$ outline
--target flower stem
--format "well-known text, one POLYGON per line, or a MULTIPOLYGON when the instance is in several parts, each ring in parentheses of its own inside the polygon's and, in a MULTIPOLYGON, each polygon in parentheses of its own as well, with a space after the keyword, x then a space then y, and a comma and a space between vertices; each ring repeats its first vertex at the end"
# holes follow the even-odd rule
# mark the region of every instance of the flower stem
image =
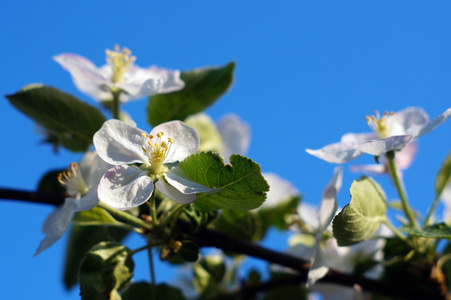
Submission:
POLYGON ((386 157, 389 164, 389 167, 391 175, 399 195, 402 205, 404 211, 406 216, 410 222, 410 223, 413 227, 417 227, 417 225, 416 221, 408 204, 406 195, 405 194, 403 186, 399 178, 395 163, 394 157, 395 155, 394 151, 390 151, 386 153, 386 157))
POLYGON ((162 228, 165 228, 169 222, 169 221, 173 220, 173 225, 175 221, 175 220, 180 214, 183 210, 184 208, 188 206, 188 204, 184 204, 182 205, 177 205, 169 211, 167 216, 166 218, 161 225, 162 228))
POLYGON ((119 98, 120 94, 120 91, 112 91, 113 99, 112 103, 111 104, 111 111, 113 118, 118 119, 120 119, 120 108, 119 110, 120 102, 119 98))
POLYGON ((441 195, 440 193, 438 196, 437 194, 433 202, 433 203, 430 208, 424 222, 424 226, 427 226, 431 220, 433 214, 439 202, 441 195))
POLYGON ((157 230, 158 224, 157 225, 157 220, 156 207, 155 192, 153 192, 149 201, 151 213, 151 216, 153 228, 155 230, 157 230))
POLYGON ((110 213, 113 216, 125 221, 129 224, 136 227, 141 228, 149 229, 153 228, 149 224, 138 218, 126 212, 116 210, 116 209, 112 208, 104 203, 103 202, 99 202, 98 206, 104 209, 110 213))
POLYGON ((383 223, 388 227, 389 227, 392 232, 399 238, 404 241, 408 240, 407 239, 406 236, 402 235, 386 218, 385 221, 383 223))
POLYGON ((156 296, 156 282, 154 268, 152 250, 151 246, 149 249, 148 247, 149 264, 151 276, 151 282, 152 292, 153 296, 152 299, 157 299, 156 296))

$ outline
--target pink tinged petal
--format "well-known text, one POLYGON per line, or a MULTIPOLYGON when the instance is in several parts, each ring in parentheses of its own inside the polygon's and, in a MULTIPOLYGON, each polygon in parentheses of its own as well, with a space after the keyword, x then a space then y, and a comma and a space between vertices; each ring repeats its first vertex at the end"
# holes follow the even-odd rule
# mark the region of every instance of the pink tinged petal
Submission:
POLYGON ((164 179, 161 179, 156 182, 156 188, 163 194, 170 199, 180 204, 188 204, 193 202, 197 199, 195 194, 184 194, 179 191, 175 188, 167 183, 164 179))
POLYGON ((201 184, 194 182, 185 174, 183 170, 177 167, 173 167, 168 173, 164 174, 164 177, 169 184, 175 188, 180 192, 184 194, 208 193, 213 193, 211 192, 219 191, 219 189, 210 188, 201 184))
POLYGON ((322 236, 323 231, 328 227, 332 220, 336 212, 337 208, 337 193, 341 187, 342 181, 342 169, 340 166, 336 166, 333 177, 326 187, 323 192, 322 199, 319 210, 319 214, 320 226, 317 237, 317 242, 319 242, 322 236))
POLYGON ((338 143, 330 144, 320 149, 314 150, 310 149, 306 149, 306 152, 323 160, 331 163, 335 163, 339 164, 348 162, 354 159, 363 153, 357 149, 358 145, 349 144, 340 142, 338 143))
POLYGON ((405 135, 407 130, 412 127, 426 124, 429 120, 427 113, 423 109, 414 107, 409 107, 394 114, 392 124, 391 135, 405 135))
POLYGON ((371 164, 369 165, 354 165, 350 167, 351 171, 356 172, 366 173, 375 174, 384 174, 388 171, 387 170, 384 164, 371 164))
POLYGON ((44 224, 42 231, 46 236, 41 242, 34 255, 35 256, 47 249, 63 236, 69 225, 74 213, 74 208, 77 200, 72 198, 67 198, 65 204, 57 209, 49 215, 44 224))
POLYGON ((220 119, 217 124, 218 130, 223 140, 224 149, 222 155, 225 159, 225 163, 229 163, 229 159, 230 155, 235 154, 240 154, 245 155, 249 148, 251 137, 251 132, 249 124, 240 119, 237 115, 232 114, 228 114, 220 119))
POLYGON ((98 196, 101 201, 118 210, 127 210, 145 203, 150 197, 154 189, 153 180, 144 172, 138 168, 125 165, 117 166, 111 169, 104 175, 100 181, 97 191, 98 196))
POLYGON ((271 207, 277 205, 281 202, 289 198, 301 195, 299 192, 289 181, 284 179, 278 175, 274 173, 263 173, 263 175, 270 187, 266 200, 262 206, 267 207, 271 207))
POLYGON ((164 132, 164 137, 168 138, 169 137, 174 139, 167 157, 164 163, 171 163, 181 161, 191 154, 196 154, 199 147, 199 137, 197 131, 193 128, 180 121, 172 121, 163 123, 155 127, 151 132, 152 135, 155 135, 159 132, 164 132))
POLYGON ((314 249, 315 249, 313 257, 310 261, 312 266, 308 272, 308 276, 306 284, 307 289, 308 288, 314 285, 315 283, 326 275, 329 269, 326 264, 327 262, 327 258, 325 258, 318 243, 317 243, 314 249))
POLYGON ((415 143, 409 142, 411 143, 406 144, 400 151, 395 154, 395 163, 398 169, 400 170, 404 170, 408 168, 413 162, 418 150, 418 145, 415 143))
POLYGON ((376 139, 377 139, 377 135, 373 133, 346 133, 348 134, 344 134, 341 138, 341 142, 346 144, 353 145, 357 147, 361 143, 376 139))
POLYGON ((143 139, 142 135, 147 133, 138 128, 130 126, 119 120, 112 119, 105 122, 102 126, 99 131, 96 132, 93 139, 98 155, 105 161, 110 164, 115 165, 138 163, 146 163, 147 160, 142 149, 143 143, 143 139))
POLYGON ((406 131, 408 134, 412 135, 412 140, 415 140, 425 134, 431 131, 443 123, 451 117, 451 108, 448 108, 446 111, 426 124, 412 127, 406 131))
POLYGON ((411 135, 402 135, 400 136, 393 136, 377 140, 366 142, 359 145, 358 149, 363 152, 376 156, 382 155, 392 150, 396 150, 400 149, 411 140, 411 135))

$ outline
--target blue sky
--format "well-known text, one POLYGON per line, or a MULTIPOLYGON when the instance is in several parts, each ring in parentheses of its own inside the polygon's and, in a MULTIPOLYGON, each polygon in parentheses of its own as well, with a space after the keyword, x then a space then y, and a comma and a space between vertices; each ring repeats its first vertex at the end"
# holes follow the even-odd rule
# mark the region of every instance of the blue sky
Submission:
MULTIPOLYGON (((302 193, 306 202, 318 203, 323 188, 332 175, 334 166, 306 154, 305 148, 315 149, 339 140, 344 132, 369 132, 364 117, 375 111, 396 111, 409 106, 422 106, 432 118, 451 106, 451 3, 444 1, 271 1, 135 1, 127 3, 116 1, 19 1, 4 2, 0 14, 1 65, 2 69, 0 94, 12 94, 25 85, 38 82, 57 87, 95 105, 97 104, 75 88, 69 74, 50 58, 54 55, 66 52, 81 54, 101 66, 105 61, 104 50, 118 44, 130 48, 137 59, 136 64, 145 67, 153 64, 174 69, 188 70, 204 66, 223 65, 233 60, 237 63, 235 83, 230 91, 207 111, 215 120, 230 112, 236 113, 252 126, 252 141, 248 156, 260 164, 263 170, 277 173, 293 182, 302 193)), ((53 207, 0 200, 2 234, 0 299, 79 299, 78 290, 65 291, 61 281, 66 238, 35 258, 31 257, 42 238, 41 225, 53 207)), ((3 145, 0 149, 2 160, 0 186, 34 190, 41 176, 49 169, 66 167, 70 162, 79 160, 81 156, 63 150, 55 156, 50 146, 40 144, 41 137, 35 132, 33 123, 4 100, 0 104, 2 115, 0 130, 3 145)), ((441 162, 451 149, 451 121, 420 139, 418 155, 413 165, 405 174, 405 182, 412 204, 425 214, 433 196, 434 179, 441 162)), ((125 106, 140 128, 150 130, 145 117, 146 101, 136 101, 125 106)), ((349 202, 349 185, 361 175, 352 173, 346 164, 342 191, 339 195, 339 203, 342 207, 349 202)), ((138 256, 137 279, 145 279, 149 277, 146 258, 138 256)), ((389 181, 383 177, 377 177, 391 199, 396 196, 389 181)), ((156 273, 160 281, 175 276, 172 270, 156 273)), ((355 163, 371 163, 373 158, 366 156, 358 159, 355 163)), ((136 247, 143 245, 139 238, 129 242, 136 247)), ((275 247, 274 239, 269 239, 268 246, 275 247)))

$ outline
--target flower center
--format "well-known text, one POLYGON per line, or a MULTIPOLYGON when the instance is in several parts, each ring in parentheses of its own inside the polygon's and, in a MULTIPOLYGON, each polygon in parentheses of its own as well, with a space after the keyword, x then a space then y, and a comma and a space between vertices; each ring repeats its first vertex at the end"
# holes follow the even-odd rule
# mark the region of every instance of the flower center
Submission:
POLYGON ((168 154, 173 143, 173 139, 171 137, 163 138, 165 132, 157 132, 156 136, 148 134, 142 133, 143 140, 143 144, 142 149, 147 158, 149 164, 146 169, 151 177, 155 177, 154 180, 158 177, 163 173, 167 171, 167 169, 163 164, 168 155, 168 154))
POLYGON ((77 163, 72 163, 68 169, 64 172, 60 173, 58 176, 58 181, 68 190, 69 194, 74 195, 80 194, 81 196, 85 196, 89 192, 89 188, 85 182, 83 178, 82 174, 77 163))
POLYGON ((115 83, 124 81, 124 76, 136 59, 136 56, 131 56, 131 52, 128 48, 124 48, 120 49, 119 45, 115 45, 114 51, 106 49, 106 60, 110 65, 112 69, 112 82, 115 83))
POLYGON ((395 112, 385 112, 381 117, 378 111, 375 111, 375 116, 368 116, 367 115, 366 120, 369 126, 373 131, 379 138, 385 138, 391 136, 391 129, 394 113, 395 112))

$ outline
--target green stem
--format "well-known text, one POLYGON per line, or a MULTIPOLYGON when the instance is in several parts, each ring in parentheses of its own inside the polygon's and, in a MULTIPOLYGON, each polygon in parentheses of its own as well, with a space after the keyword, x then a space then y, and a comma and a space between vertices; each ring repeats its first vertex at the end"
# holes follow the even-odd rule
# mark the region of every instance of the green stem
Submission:
POLYGON ((151 299, 157 299, 156 290, 156 281, 154 269, 153 258, 152 252, 152 248, 148 248, 149 264, 151 276, 151 282, 153 298, 151 299))
POLYGON ((165 228, 169 222, 170 220, 174 220, 178 217, 185 207, 186 207, 190 204, 184 204, 182 205, 177 205, 175 206, 169 211, 167 216, 161 225, 161 228, 165 228))
POLYGON ((119 98, 121 92, 119 91, 112 91, 113 99, 112 103, 111 104, 111 111, 113 118, 118 119, 120 119, 120 108, 119 110, 120 102, 119 98))
POLYGON ((406 241, 407 240, 406 236, 402 235, 386 218, 384 222, 383 222, 386 226, 390 228, 395 235, 402 240, 406 241))
POLYGON ((99 202, 98 206, 104 209, 110 213, 113 216, 122 220, 135 227, 140 228, 144 228, 149 230, 153 228, 151 225, 136 217, 126 212, 116 210, 116 209, 112 208, 104 203, 103 202, 99 202))
POLYGON ((150 204, 151 217, 154 230, 157 230, 158 225, 157 222, 156 205, 155 195, 155 191, 154 191, 151 196, 149 204, 150 204))
POLYGON ((424 222, 424 226, 427 226, 431 220, 433 214, 439 202, 441 195, 437 195, 434 200, 432 205, 429 210, 424 222))
POLYGON ((132 251, 131 250, 131 255, 133 255, 139 252, 144 250, 154 248, 152 247, 163 245, 163 243, 161 242, 157 242, 155 243, 150 244, 152 243, 150 243, 146 245, 136 249, 132 251))
POLYGON ((398 174, 395 163, 394 156, 394 151, 390 151, 386 153, 387 162, 388 160, 391 175, 397 190, 402 204, 403 209, 410 223, 413 227, 417 227, 416 221, 408 204, 407 199, 405 195, 404 189, 400 180, 398 174))

